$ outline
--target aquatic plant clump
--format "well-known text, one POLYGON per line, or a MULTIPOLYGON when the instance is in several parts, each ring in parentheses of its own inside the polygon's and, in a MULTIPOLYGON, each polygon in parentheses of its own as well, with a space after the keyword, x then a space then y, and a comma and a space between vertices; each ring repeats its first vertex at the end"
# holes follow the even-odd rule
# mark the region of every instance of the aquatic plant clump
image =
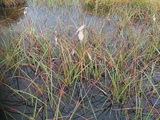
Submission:
POLYGON ((149 8, 151 9, 158 10, 159 10, 160 6, 160 2, 157 0, 151 0, 153 1, 149 0, 82 0, 81 2, 83 6, 83 8, 89 10, 93 12, 93 11, 96 12, 101 15, 109 12, 111 8, 112 9, 116 9, 119 5, 120 8, 120 6, 122 7, 126 7, 127 9, 132 8, 134 9, 135 7, 135 9, 138 8, 145 10, 149 8))
MULTIPOLYGON (((105 17, 97 16, 97 13, 93 14, 88 14, 90 11, 83 10, 83 3, 75 4, 72 7, 68 6, 61 6, 55 3, 51 8, 48 4, 50 2, 59 0, 48 0, 47 4, 44 4, 45 0, 42 1, 34 4, 31 2, 28 7, 27 13, 23 11, 24 17, 15 24, 3 27, 0 31, 0 112, 4 113, 3 117, 7 119, 24 120, 24 119, 35 120, 73 120, 90 119, 97 120, 106 119, 110 120, 131 119, 137 120, 142 119, 146 120, 155 119, 159 119, 159 111, 160 105, 159 101, 160 95, 160 45, 159 35, 160 35, 159 23, 160 15, 155 12, 147 10, 149 12, 153 12, 143 17, 140 13, 142 9, 138 6, 130 9, 125 8, 130 4, 126 3, 114 5, 113 2, 118 2, 118 0, 112 1, 110 5, 117 6, 116 8, 109 7, 109 14, 105 17), (136 15, 142 19, 137 19, 138 23, 134 21, 136 15)), ((105 1, 98 0, 103 5, 105 1)), ((66 2, 65 0, 61 2, 66 2)))

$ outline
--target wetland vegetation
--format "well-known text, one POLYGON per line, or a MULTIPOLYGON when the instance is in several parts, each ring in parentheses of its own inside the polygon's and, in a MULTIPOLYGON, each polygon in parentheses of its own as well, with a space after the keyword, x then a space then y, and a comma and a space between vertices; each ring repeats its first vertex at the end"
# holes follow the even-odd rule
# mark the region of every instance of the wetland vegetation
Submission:
POLYGON ((0 17, 0 111, 2 111, 4 120, 75 120, 108 120, 137 120, 141 119, 146 120, 158 120, 160 112, 160 14, 160 4, 159 0, 72 0, 29 0, 24 4, 14 4, 14 0, 1 0, 5 4, 1 6, 0 17))

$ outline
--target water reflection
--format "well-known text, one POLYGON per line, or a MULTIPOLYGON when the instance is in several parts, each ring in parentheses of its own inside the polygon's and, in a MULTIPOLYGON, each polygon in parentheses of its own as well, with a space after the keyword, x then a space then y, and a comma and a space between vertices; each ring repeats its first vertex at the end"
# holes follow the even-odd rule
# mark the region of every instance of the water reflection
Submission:
MULTIPOLYGON (((101 88, 101 85, 97 83, 96 86, 98 87, 93 87, 93 84, 90 82, 85 82, 84 84, 80 84, 78 83, 74 84, 68 88, 65 88, 65 94, 63 95, 63 99, 61 99, 61 103, 59 107, 60 112, 64 118, 64 119, 68 119, 69 117, 72 113, 75 108, 75 107, 79 102, 79 105, 75 112, 75 113, 72 118, 74 120, 82 120, 82 118, 90 119, 91 118, 93 119, 104 120, 108 119, 113 120, 126 120, 128 116, 124 116, 123 113, 125 108, 123 108, 123 103, 112 104, 112 101, 103 93, 101 89, 106 92, 109 93, 108 89, 101 88), (96 114, 96 118, 94 118, 94 114, 96 114), (94 112, 91 110, 94 109, 94 112), (73 91, 74 88, 74 93, 73 91)), ((32 82, 17 76, 17 77, 13 78, 11 77, 5 82, 7 83, 5 87, 0 87, 1 94, 0 99, 1 103, 16 120, 27 120, 27 118, 26 118, 20 114, 13 110, 18 110, 23 113, 27 114, 28 116, 32 116, 34 111, 35 106, 34 102, 31 101, 31 97, 28 95, 19 91, 31 92, 40 100, 45 101, 45 99, 49 99, 49 95, 45 90, 43 94, 36 90, 36 89, 32 82), (20 92, 18 93, 20 94, 15 94, 10 88, 12 88, 20 92), (21 95, 26 98, 25 99, 19 96, 21 95)), ((29 67, 25 67, 23 68, 24 72, 29 76, 27 77, 31 78, 41 89, 45 83, 46 82, 39 77, 35 76, 35 71, 34 71, 29 67)), ((146 96, 150 96, 149 101, 154 104, 156 103, 156 106, 157 110, 160 106, 160 101, 158 101, 158 96, 154 95, 151 98, 150 93, 154 92, 145 85, 150 81, 147 78, 142 85, 143 87, 144 85, 144 93, 146 96)), ((136 100, 135 95, 133 95, 126 104, 127 104, 129 118, 134 118, 136 109, 134 109, 135 103, 136 105, 136 100)), ((38 101, 37 104, 37 114, 38 112, 36 119, 39 120, 45 120, 46 116, 45 109, 43 109, 44 106, 42 102, 38 101)), ((47 108, 49 120, 53 118, 55 114, 55 108, 51 108, 49 107, 47 108)), ((53 82, 55 85, 53 92, 56 95, 58 95, 60 89, 56 80, 54 79, 53 78, 53 82)), ((153 78, 154 82, 157 86, 158 88, 159 77, 156 75, 159 75, 159 72, 156 73, 158 74, 154 74, 153 78)), ((142 108, 144 108, 148 107, 147 103, 147 99, 144 97, 142 97, 143 102, 142 103, 142 108)), ((149 109, 147 109, 143 112, 142 119, 149 111, 149 109)), ((12 71, 10 71, 9 75, 12 75, 12 71)), ((50 106, 50 104, 48 101, 47 105, 50 106)), ((54 100, 58 99, 55 96, 54 100)), ((159 115, 156 112, 155 115, 159 115)), ((102 82, 103 80, 105 78, 102 78, 102 82)), ((18 74, 22 74, 24 73, 20 73, 18 74)), ((153 116, 153 120, 155 119, 153 116)))
MULTIPOLYGON (((120 117, 122 113, 119 111, 111 110, 113 106, 112 105, 111 101, 98 89, 92 86, 92 83, 88 82, 87 82, 83 84, 76 84, 65 89, 65 93, 61 102, 59 109, 60 112, 64 118, 65 119, 69 118, 69 114, 70 116, 78 103, 80 104, 75 113, 72 119, 77 120, 81 120, 83 115, 83 118, 91 118, 95 120, 93 111, 91 109, 93 108, 96 113, 97 118, 101 120, 110 119, 122 118, 124 117, 120 117), (74 87, 76 88, 74 93, 73 91, 74 87), (105 102, 105 104, 101 104, 105 102), (113 115, 116 114, 116 116, 113 115)), ((4 86, 0 88, 0 91, 3 90, 3 93, 1 93, 0 100, 3 105, 3 107, 7 108, 9 113, 17 120, 27 120, 27 118, 26 118, 20 114, 13 110, 17 110, 28 115, 28 116, 32 116, 33 114, 35 105, 31 101, 31 100, 30 96, 24 93, 19 92, 19 95, 20 94, 26 98, 24 99, 17 94, 13 94, 15 93, 10 89, 10 87, 18 91, 24 90, 23 91, 29 92, 28 90, 37 96, 37 98, 43 101, 45 99, 49 99, 49 97, 47 91, 42 94, 38 93, 38 92, 32 84, 31 82, 25 79, 17 77, 13 78, 11 76, 11 79, 9 79, 5 82, 7 83, 5 87, 4 86)), ((28 67, 26 67, 22 69, 29 75, 28 77, 32 78, 37 85, 41 88, 43 88, 43 84, 45 84, 45 81, 34 75, 34 71, 28 67)), ((38 112, 38 116, 35 118, 38 120, 45 120, 46 116, 45 110, 42 109, 42 110, 38 112)), ((49 119, 52 119, 55 115, 55 108, 52 108, 48 107, 47 109, 49 119)), ((55 89, 54 88, 53 93, 58 95, 60 89, 56 80, 52 80, 54 84, 57 85, 55 89)), ((42 102, 38 101, 37 106, 37 110, 40 110, 43 106, 42 102)), ((12 71, 10 71, 9 75, 12 75, 12 71)), ((58 99, 55 96, 54 100, 58 99)), ((48 101, 48 106, 50 106, 50 104, 48 101)), ((20 73, 18 74, 22 74, 24 73, 20 73)))

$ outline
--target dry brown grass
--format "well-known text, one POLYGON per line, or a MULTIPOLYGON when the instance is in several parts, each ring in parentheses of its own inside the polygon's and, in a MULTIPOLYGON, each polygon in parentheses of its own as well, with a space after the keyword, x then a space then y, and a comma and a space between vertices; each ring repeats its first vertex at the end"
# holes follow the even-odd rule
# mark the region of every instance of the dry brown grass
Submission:
POLYGON ((13 6, 24 3, 26 1, 24 0, 0 0, 0 3, 2 3, 7 6, 13 6))

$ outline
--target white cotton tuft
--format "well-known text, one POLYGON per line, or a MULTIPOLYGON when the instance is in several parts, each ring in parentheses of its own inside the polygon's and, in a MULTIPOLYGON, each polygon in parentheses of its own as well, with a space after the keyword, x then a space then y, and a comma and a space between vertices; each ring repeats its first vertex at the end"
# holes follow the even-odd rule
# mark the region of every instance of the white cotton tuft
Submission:
POLYGON ((75 54, 74 49, 73 49, 71 53, 73 56, 75 54))
POLYGON ((156 17, 154 13, 153 17, 153 21, 156 22, 156 17))
POLYGON ((90 60, 92 61, 92 58, 90 54, 88 53, 87 53, 90 60))
POLYGON ((78 37, 80 41, 83 41, 84 37, 83 31, 81 31, 78 33, 78 37))
POLYGON ((26 6, 23 12, 25 16, 27 13, 27 7, 26 6))
POLYGON ((77 33, 81 31, 85 28, 85 25, 82 25, 81 28, 80 26, 76 32, 77 33))

